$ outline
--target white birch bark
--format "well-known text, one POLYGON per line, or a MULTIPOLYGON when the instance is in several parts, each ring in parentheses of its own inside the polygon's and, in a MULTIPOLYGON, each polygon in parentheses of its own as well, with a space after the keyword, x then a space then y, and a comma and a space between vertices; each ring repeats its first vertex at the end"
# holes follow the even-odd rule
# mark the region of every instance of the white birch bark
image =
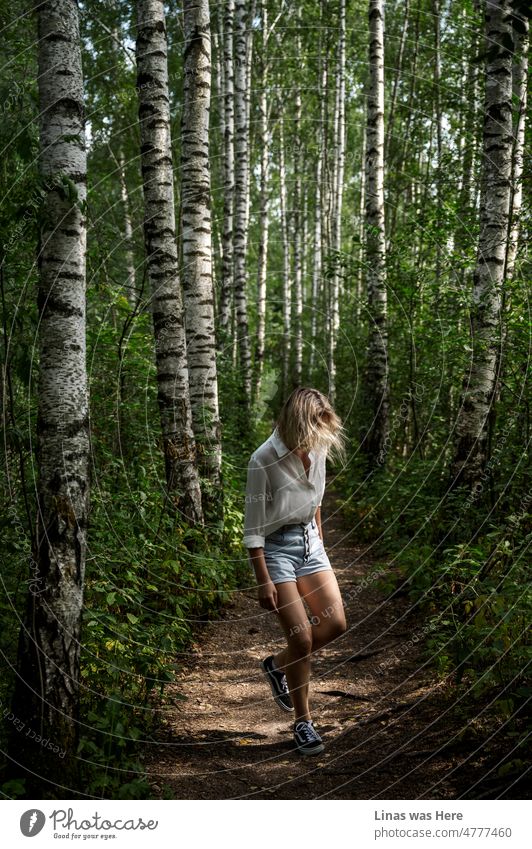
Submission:
POLYGON ((462 482, 473 489, 480 483, 487 457, 487 422, 496 390, 501 342, 501 306, 509 226, 510 207, 512 194, 512 52, 507 48, 513 41, 510 0, 494 0, 485 9, 485 36, 490 48, 486 56, 482 171, 480 191, 480 228, 477 257, 473 277, 472 305, 470 317, 472 341, 471 361, 464 378, 460 408, 457 416, 455 453, 451 466, 452 485, 462 482))
POLYGON ((316 166, 314 223, 314 244, 312 277, 311 324, 310 374, 312 375, 315 367, 316 357, 317 332, 319 312, 319 307, 322 284, 322 187, 324 152, 325 118, 326 74, 325 58, 322 58, 319 93, 320 97, 320 115, 318 131, 318 152, 316 166))
MULTIPOLYGON (((184 99, 181 129, 181 192, 183 269, 182 275, 185 306, 190 399, 199 471, 219 493, 221 462, 221 441, 218 398, 212 270, 211 183, 209 152, 209 121, 211 86, 211 40, 209 7, 208 0, 184 0, 184 99)), ((204 492, 205 501, 211 501, 204 492)))
POLYGON ((167 53, 166 25, 162 0, 137 0, 137 36, 136 45, 141 157, 144 199, 144 229, 148 274, 151 283, 158 387, 158 402, 160 411, 167 489, 173 508, 182 512, 190 522, 203 522, 199 477, 196 465, 196 457, 189 391, 189 371, 187 361, 186 342, 176 240, 167 53))
POLYGON ((234 83, 235 105, 235 191, 233 248, 234 252, 234 297, 240 365, 245 402, 250 403, 252 388, 251 354, 248 324, 247 295, 247 269, 248 209, 249 187, 249 150, 248 146, 249 126, 247 102, 248 80, 248 38, 247 29, 250 25, 249 4, 248 0, 235 0, 235 68, 234 83))
POLYGON ((360 178, 359 220, 358 235, 359 240, 358 259, 359 266, 357 275, 356 290, 355 319, 357 323, 360 321, 362 310, 363 288, 363 284, 365 273, 364 267, 365 247, 365 191, 366 171, 365 167, 366 149, 366 133, 364 132, 362 138, 362 144, 360 178))
MULTIPOLYGON (((223 236, 222 273, 219 308, 219 327, 227 333, 230 326, 231 297, 233 290, 234 279, 233 262, 233 235, 235 178, 234 173, 235 166, 234 135, 235 128, 234 113, 234 57, 233 53, 234 23, 234 0, 225 0, 225 13, 223 23, 224 99, 224 149, 223 172, 224 179, 223 194, 223 236)), ((222 15, 222 8, 218 14, 222 15)))
POLYGON ((268 252, 269 226, 269 158, 270 154, 269 145, 270 136, 268 126, 268 102, 267 93, 268 71, 267 51, 268 47, 268 13, 266 0, 260 0, 260 6, 259 13, 261 18, 262 34, 262 53, 260 60, 259 94, 258 98, 259 124, 258 130, 260 147, 260 188, 259 233, 257 284, 257 339, 255 353, 255 374, 254 397, 259 398, 264 363, 268 252))
POLYGON ((286 172, 284 136, 284 121, 281 115, 279 131, 279 167, 281 228, 283 251, 283 368, 282 372, 283 378, 283 392, 286 397, 289 387, 290 360, 291 344, 291 298, 292 286, 290 264, 290 254, 289 229, 287 203, 286 172))
POLYGON ((129 194, 127 187, 125 172, 125 157, 122 149, 120 147, 118 161, 118 169, 124 217, 124 241, 126 276, 126 296, 131 308, 135 309, 137 300, 136 295, 136 279, 133 246, 133 230, 131 218, 129 194))
POLYGON ((329 387, 329 397, 334 404, 336 393, 336 351, 338 332, 340 323, 339 308, 339 291, 341 248, 341 227, 343 200, 343 187, 345 164, 345 78, 346 44, 346 5, 345 0, 340 0, 339 9, 339 37, 336 87, 335 140, 335 155, 332 235, 333 243, 333 258, 334 266, 331 281, 329 348, 328 357, 329 387))
POLYGON ((25 727, 24 735, 16 728, 10 746, 11 754, 22 768, 28 769, 26 791, 39 787, 39 776, 67 787, 76 783, 76 748, 78 736, 79 660, 89 502, 89 407, 86 351, 86 153, 83 81, 77 4, 63 0, 40 3, 36 11, 37 20, 39 123, 40 140, 39 171, 46 185, 38 259, 38 333, 39 361, 37 433, 37 511, 35 540, 24 624, 20 631, 13 711, 25 727), (48 748, 44 758, 41 747, 27 734, 31 731, 49 739, 68 754, 62 758, 48 748))
MULTIPOLYGON (((295 95, 293 120, 294 126, 294 154, 293 158, 294 186, 293 216, 294 236, 293 240, 294 250, 294 300, 293 325, 294 355, 293 359, 294 377, 294 386, 301 385, 302 377, 303 347, 303 329, 302 324, 303 302, 302 253, 302 184, 301 173, 302 169, 301 160, 302 155, 301 134, 302 101, 300 88, 298 83, 295 95)), ((301 39, 298 31, 296 39, 296 54, 301 56, 301 39)), ((298 29, 301 22, 300 7, 298 7, 297 22, 298 29)))
POLYGON ((369 79, 367 105, 366 154, 366 266, 369 324, 369 332, 365 384, 369 423, 362 449, 366 453, 370 467, 385 459, 384 447, 388 431, 389 395, 388 380, 386 260, 384 193, 384 33, 383 0, 369 0, 369 79))
POLYGON ((525 138, 525 126, 527 107, 527 86, 529 43, 529 19, 523 14, 514 14, 514 28, 515 48, 512 72, 512 81, 513 97, 516 108, 513 123, 512 191, 510 225, 510 230, 506 261, 506 280, 513 279, 520 231, 522 202, 523 198, 523 181, 525 138))

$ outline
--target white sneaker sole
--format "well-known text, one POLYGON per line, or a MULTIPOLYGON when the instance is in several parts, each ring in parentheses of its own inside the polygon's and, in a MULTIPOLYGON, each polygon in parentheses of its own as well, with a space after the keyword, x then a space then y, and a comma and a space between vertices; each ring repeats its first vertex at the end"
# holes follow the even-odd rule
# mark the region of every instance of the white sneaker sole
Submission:
POLYGON ((274 685, 266 668, 263 661, 260 662, 260 667, 264 674, 270 687, 273 696, 276 703, 283 711, 293 713, 295 709, 287 707, 281 702, 274 685))
POLYGON ((311 756, 319 754, 324 751, 325 747, 323 743, 318 746, 310 750, 298 747, 297 745, 297 749, 300 754, 304 756, 311 756))

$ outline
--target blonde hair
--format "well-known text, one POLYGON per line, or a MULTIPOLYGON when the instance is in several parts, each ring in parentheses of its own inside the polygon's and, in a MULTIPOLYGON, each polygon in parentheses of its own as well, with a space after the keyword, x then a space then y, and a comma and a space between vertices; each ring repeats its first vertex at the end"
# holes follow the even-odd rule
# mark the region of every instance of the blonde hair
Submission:
POLYGON ((345 441, 345 433, 342 422, 325 395, 315 389, 307 387, 298 387, 290 395, 284 403, 277 420, 276 424, 279 435, 286 446, 291 450, 298 448, 306 451, 315 450, 320 451, 327 450, 331 459, 345 463, 346 458, 345 441))

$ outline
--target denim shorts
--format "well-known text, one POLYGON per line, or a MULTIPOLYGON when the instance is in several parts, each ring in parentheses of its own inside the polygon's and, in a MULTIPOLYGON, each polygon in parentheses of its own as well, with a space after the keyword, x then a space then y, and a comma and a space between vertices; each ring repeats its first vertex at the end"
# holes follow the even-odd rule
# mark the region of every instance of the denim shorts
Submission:
POLYGON ((274 584, 297 580, 300 577, 319 571, 333 570, 319 534, 316 522, 313 520, 307 524, 303 523, 278 529, 265 538, 263 550, 268 571, 271 579, 274 584))

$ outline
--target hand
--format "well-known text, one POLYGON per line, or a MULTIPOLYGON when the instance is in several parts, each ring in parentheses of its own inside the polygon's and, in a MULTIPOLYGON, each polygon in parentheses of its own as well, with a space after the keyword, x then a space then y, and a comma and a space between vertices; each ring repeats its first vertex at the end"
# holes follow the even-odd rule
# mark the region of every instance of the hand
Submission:
POLYGON ((277 591, 274 583, 270 580, 263 584, 259 585, 259 591, 258 593, 260 606, 264 609, 277 612, 277 591))

